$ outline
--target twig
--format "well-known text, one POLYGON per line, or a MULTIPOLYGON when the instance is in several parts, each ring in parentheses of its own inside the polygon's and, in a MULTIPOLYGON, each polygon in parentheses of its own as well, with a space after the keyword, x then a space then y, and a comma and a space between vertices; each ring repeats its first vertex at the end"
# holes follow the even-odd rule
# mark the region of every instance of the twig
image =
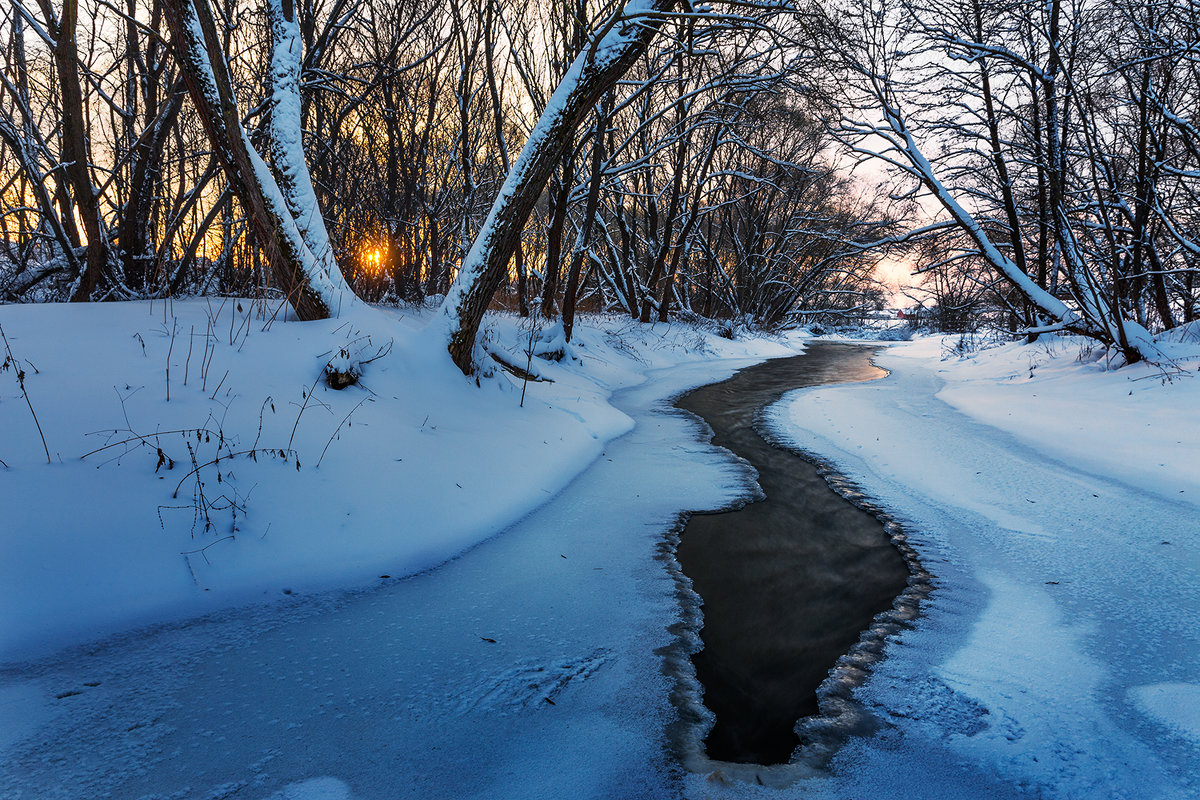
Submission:
MULTIPOLYGON (((239 324, 237 330, 232 334, 230 346, 233 346, 239 336, 243 336, 242 342, 238 347, 239 352, 244 345, 250 331, 250 324, 252 320, 255 307, 253 302, 250 308, 247 312, 243 323, 239 324), (244 336, 242 332, 244 326, 245 331, 244 336)), ((231 328, 232 326, 232 318, 231 320, 231 328)))
POLYGON ((1174 369, 1170 370, 1161 367, 1161 365, 1155 365, 1159 367, 1159 371, 1152 374, 1145 375, 1134 378, 1127 379, 1132 382, 1156 378, 1160 379, 1171 380, 1176 376, 1183 376, 1192 377, 1193 373, 1178 367, 1174 369))
POLYGON ((259 423, 256 437, 251 449, 256 451, 261 436, 263 425, 263 418, 265 409, 269 402, 270 405, 274 414, 275 410, 272 397, 268 396, 260 407, 259 423))
POLYGON ((364 366, 387 355, 391 350, 393 346, 394 340, 390 339, 386 346, 380 348, 375 355, 370 358, 358 362, 360 366, 364 366))
MULTIPOLYGON (((325 371, 323 368, 321 373, 309 388, 308 392, 304 394, 304 401, 295 421, 288 443, 288 448, 291 448, 300 419, 307 407, 309 400, 312 396, 315 389, 316 384, 325 371)), ((326 367, 330 366, 327 363, 326 367)))
POLYGON ((52 463, 43 431, 31 402, 24 383, 24 372, 12 352, 11 347, 0 325, 0 336, 3 340, 7 354, 5 366, 10 364, 15 372, 20 389, 30 411, 41 439, 48 464, 52 463))
POLYGON ((223 384, 229 373, 227 369, 224 375, 214 391, 210 399, 215 400, 216 395, 223 384))
POLYGON ((200 553, 205 559, 206 563, 210 563, 207 558, 205 551, 209 548, 220 542, 231 539, 235 539, 234 535, 230 534, 218 539, 199 549, 188 551, 181 551, 181 554, 186 556, 191 554, 200 553))
MULTIPOLYGON (((213 526, 208 511, 208 502, 204 492, 204 486, 199 474, 201 468, 198 464, 195 452, 189 441, 186 444, 190 459, 194 469, 189 475, 196 474, 196 485, 193 491, 193 518, 192 535, 194 539, 195 526, 202 514, 205 522, 204 531, 206 534, 213 526)), ((177 497, 178 491, 182 482, 177 486, 173 497, 177 497)))
POLYGON ((530 333, 527 351, 528 360, 522 385, 522 392, 519 407, 523 408, 523 403, 525 398, 528 381, 528 377, 531 375, 532 360, 534 348, 534 339, 535 329, 541 326, 536 320, 530 320, 530 333))
POLYGON ((267 320, 262 329, 263 332, 268 332, 279 313, 288 303, 288 298, 284 296, 279 305, 267 320))
POLYGON ((114 391, 117 395, 122 409, 123 415, 129 430, 132 430, 132 423, 130 422, 125 404, 125 398, 120 393, 119 389, 114 385, 114 391))
POLYGON ((250 312, 247 312, 247 322, 244 331, 241 335, 241 341, 237 348, 238 352, 241 352, 248 339, 251 330, 250 321, 250 312))
POLYGON ((319 468, 325 454, 332 442, 339 432, 341 427, 349 420, 352 414, 364 403, 368 401, 373 401, 373 397, 367 396, 358 402, 337 426, 324 447, 316 465, 319 468))
MULTIPOLYGON (((147 435, 137 434, 131 430, 126 431, 134 435, 120 441, 111 443, 79 456, 81 460, 105 450, 135 441, 144 444, 149 440, 162 436, 178 434, 202 434, 210 436, 218 435, 218 432, 214 432, 206 428, 191 428, 157 432, 147 435)), ((104 433, 100 431, 95 433, 104 433)))
POLYGON ((190 327, 189 340, 189 347, 187 356, 185 360, 185 374, 183 384, 186 388, 189 375, 190 365, 190 358, 192 353, 194 342, 194 324, 190 327))
MULTIPOLYGON (((255 454, 257 449, 246 449, 239 451, 229 451, 224 455, 219 455, 213 459, 201 464, 193 457, 194 468, 182 477, 171 497, 176 498, 183 482, 193 475, 198 475, 201 470, 209 466, 218 465, 221 461, 233 459, 238 456, 255 454)), ((281 454, 285 460, 289 455, 296 459, 297 470, 299 467, 298 452, 290 448, 285 449, 265 448, 258 448, 272 454, 277 453, 281 454)), ((191 447, 189 442, 189 452, 191 447)))
POLYGON ((166 401, 169 402, 170 398, 169 394, 170 374, 170 359, 173 348, 177 326, 177 322, 173 321, 170 344, 166 360, 166 401))
POLYGON ((206 328, 205 337, 205 348, 202 357, 201 367, 202 389, 202 393, 206 393, 207 376, 211 363, 210 346, 215 355, 215 336, 213 333, 213 324, 210 319, 206 328))

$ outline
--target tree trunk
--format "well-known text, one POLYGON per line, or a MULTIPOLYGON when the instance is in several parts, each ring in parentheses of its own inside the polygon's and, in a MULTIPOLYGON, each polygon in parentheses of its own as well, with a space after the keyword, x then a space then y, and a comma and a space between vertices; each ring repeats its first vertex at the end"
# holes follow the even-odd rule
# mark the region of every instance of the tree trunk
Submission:
POLYGON ((568 270, 562 305, 562 317, 565 341, 570 342, 572 336, 580 274, 591 240, 595 217, 598 211, 600 190, 604 173, 604 131, 609 116, 608 103, 604 103, 604 108, 598 110, 592 140, 591 169, 590 180, 583 221, 575 244, 571 262, 568 270))
POLYGON ((665 20, 664 14, 674 8, 677 0, 633 0, 594 37, 591 44, 576 58, 550 100, 508 176, 441 309, 447 328, 447 346, 452 359, 465 374, 472 374, 475 368, 473 355, 479 324, 505 273, 510 256, 548 178, 562 156, 578 123, 646 50, 665 20))
MULTIPOLYGON (((215 153, 225 171, 229 184, 244 208, 276 282, 301 320, 325 319, 338 310, 344 297, 353 297, 327 251, 314 253, 306 240, 317 241, 324 229, 319 210, 306 202, 313 190, 299 145, 299 102, 295 102, 295 116, 272 124, 270 133, 277 137, 283 131, 290 134, 286 140, 272 142, 276 152, 287 149, 283 162, 275 164, 286 183, 282 189, 251 142, 242 124, 227 59, 208 0, 163 0, 182 74, 215 153)), ((286 28, 293 27, 295 18, 291 0, 286 0, 275 10, 286 25, 272 25, 273 115, 291 113, 287 99, 280 108, 279 99, 298 89, 299 43, 286 28)))
MULTIPOLYGON (((573 170, 572 160, 568 152, 564 152, 558 179, 551 182, 551 190, 549 194, 549 207, 550 221, 546 233, 547 243, 543 277, 542 297, 540 307, 542 316, 547 319, 554 319, 561 272, 562 242, 566 220, 573 170)), ((563 151, 569 150, 569 145, 563 151)))
POLYGON ((62 14, 56 24, 50 0, 42 0, 42 9, 54 40, 53 54, 62 100, 62 158, 74 200, 87 240, 85 267, 71 299, 76 302, 89 300, 107 266, 109 257, 107 237, 96 191, 91 178, 91 157, 79 70, 77 40, 78 0, 64 0, 62 14))

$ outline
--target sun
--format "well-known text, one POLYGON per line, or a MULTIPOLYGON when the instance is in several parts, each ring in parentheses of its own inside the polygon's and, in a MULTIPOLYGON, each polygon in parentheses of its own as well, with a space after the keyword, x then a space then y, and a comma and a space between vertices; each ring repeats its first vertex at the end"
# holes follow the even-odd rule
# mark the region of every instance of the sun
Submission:
POLYGON ((363 265, 363 271, 369 275, 379 275, 383 269, 383 265, 385 256, 385 251, 382 247, 369 245, 361 251, 361 257, 363 265))

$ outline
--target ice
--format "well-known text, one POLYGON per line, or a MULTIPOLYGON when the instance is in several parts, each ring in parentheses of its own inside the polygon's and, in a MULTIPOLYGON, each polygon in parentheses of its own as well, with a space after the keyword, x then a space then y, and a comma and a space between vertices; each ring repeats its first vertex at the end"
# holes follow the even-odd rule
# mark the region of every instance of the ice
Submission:
MULTIPOLYGON (((436 311, 388 313, 362 307, 347 318, 309 323, 270 319, 275 309, 245 300, 0 307, 0 321, 17 355, 32 364, 25 381, 55 463, 47 465, 37 432, 14 379, 0 373, 0 457, 8 466, 0 484, 7 515, 0 536, 0 663, 139 626, 299 593, 366 584, 382 574, 400 576, 432 568, 486 539, 554 496, 633 423, 607 401, 613 391, 643 381, 646 370, 713 357, 795 353, 781 341, 732 342, 689 328, 641 327, 613 316, 581 327, 573 347, 582 361, 540 363, 550 382, 527 385, 499 370, 480 387, 462 376, 425 328, 436 311), (363 366, 362 385, 335 392, 320 381, 324 366, 345 349, 363 366), (159 465, 154 446, 122 445, 79 459, 82 454, 133 436, 180 430, 207 432, 154 438, 174 463, 159 465), (195 454, 208 504, 204 519, 190 454, 195 454)), ((529 335, 514 315, 491 318, 493 346, 518 353, 529 335)))
POLYGON ((1128 690, 1131 698, 1140 710, 1158 722, 1170 728, 1175 732, 1200 744, 1200 684, 1188 683, 1160 683, 1135 687, 1128 690))
MULTIPOLYGON (((437 568, 401 579, 396 554, 370 564, 372 579, 355 590, 314 592, 310 576, 354 548, 352 527, 311 533, 329 544, 285 583, 258 567, 270 601, 185 619, 10 667, 0 675, 6 682, 35 671, 40 677, 37 702, 70 711, 24 729, 0 759, 0 784, 13 794, 42 800, 98 796, 283 796, 314 776, 334 776, 355 800, 420 798, 657 797, 677 794, 680 772, 663 741, 678 712, 671 702, 674 678, 662 672, 662 650, 676 644, 672 630, 680 611, 673 578, 660 559, 665 536, 681 510, 728 506, 748 490, 744 467, 699 441, 700 425, 678 412, 663 413, 667 397, 725 376, 764 352, 789 353, 780 343, 735 344, 727 353, 753 356, 738 361, 694 357, 715 352, 692 332, 660 351, 662 330, 631 328, 622 338, 637 359, 606 345, 608 333, 586 327, 580 333, 582 367, 547 364, 557 382, 531 386, 523 413, 515 395, 457 379, 459 415, 450 404, 420 403, 431 419, 398 437, 404 460, 425 458, 420 476, 442 469, 475 490, 462 495, 453 482, 434 493, 427 484, 398 484, 409 515, 405 526, 358 532, 399 555, 454 530, 455 520, 481 512, 458 497, 487 497, 489 482, 537 507, 500 533, 484 524, 475 529, 476 542, 437 568), (510 449, 473 486, 455 464, 484 460, 497 435, 510 449), (469 413, 461 402, 490 403, 491 416, 469 413), (560 458, 572 442, 590 443, 566 462, 560 458), (56 700, 56 694, 79 687, 78 694, 56 700), (535 427, 524 427, 519 415, 529 414, 535 427)), ((212 572, 236 558, 258 557, 240 539, 211 548, 212 572)), ((368 478, 351 469, 352 459, 326 462, 348 492, 368 478)), ((262 546, 302 542, 307 531, 276 523, 262 546)), ((366 417, 361 449, 387 429, 386 417, 366 417)), ((154 586, 134 571, 123 578, 132 587, 154 586)), ((299 473, 281 468, 277 479, 286 489, 299 473)), ((378 375, 365 378, 382 397, 387 383, 378 375)), ((501 525, 494 507, 485 507, 489 525, 501 525)), ((317 497, 336 495, 328 484, 317 497)))
POLYGON ((356 800, 345 783, 335 778, 329 777, 320 777, 292 784, 269 796, 266 800, 356 800))
MULTIPOLYGON (((928 339, 888 347, 877 361, 893 375, 871 384, 803 390, 786 397, 769 415, 778 435, 831 461, 903 524, 937 586, 915 626, 892 641, 887 656, 857 695, 880 721, 877 735, 848 743, 834 761, 832 776, 814 796, 1182 798, 1193 797, 1200 782, 1200 763, 1178 737, 1187 713, 1168 726, 1149 710, 1145 685, 1174 684, 1200 672, 1200 537, 1194 524, 1200 492, 1200 466, 1193 455, 1195 380, 1168 377, 1149 364, 1108 372, 1094 361, 1077 358, 1079 342, 1047 348, 1012 345, 962 360, 941 358, 950 342, 928 339), (1125 697, 1161 723, 1148 726, 1125 697)), ((1179 352, 1181 364, 1194 363, 1195 356, 1179 352)))

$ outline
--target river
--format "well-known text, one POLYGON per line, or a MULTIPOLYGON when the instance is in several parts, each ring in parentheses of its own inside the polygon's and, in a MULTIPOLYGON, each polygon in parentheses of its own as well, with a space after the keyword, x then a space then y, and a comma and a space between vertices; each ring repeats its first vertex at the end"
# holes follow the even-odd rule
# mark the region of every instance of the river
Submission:
POLYGON ((766 764, 787 762, 801 741, 795 730, 797 720, 818 713, 817 689, 837 660, 853 646, 879 613, 887 611, 909 583, 910 565, 876 516, 851 504, 829 486, 813 463, 764 439, 760 424, 761 411, 792 389, 825 384, 874 380, 887 374, 871 364, 872 347, 834 343, 815 343, 801 356, 772 360, 744 369, 726 381, 698 388, 678 401, 676 405, 703 418, 714 431, 713 442, 732 451, 756 468, 765 498, 730 512, 692 515, 681 537, 676 557, 703 603, 702 650, 693 656, 697 677, 704 688, 704 703, 717 719, 705 742, 708 756, 714 760, 766 764))

